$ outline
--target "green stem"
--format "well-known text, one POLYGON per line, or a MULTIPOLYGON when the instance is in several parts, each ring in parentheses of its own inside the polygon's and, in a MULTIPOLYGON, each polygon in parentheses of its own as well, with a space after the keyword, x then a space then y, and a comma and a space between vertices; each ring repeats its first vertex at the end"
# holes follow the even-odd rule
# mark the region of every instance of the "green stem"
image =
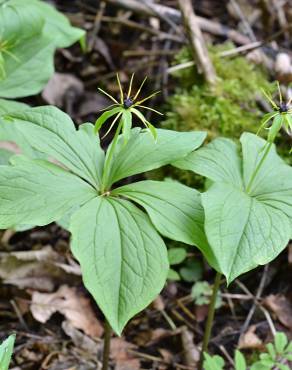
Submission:
POLYGON ((252 185, 257 175, 265 160, 271 148, 273 143, 271 141, 267 146, 263 155, 261 159, 255 169, 247 186, 246 191, 248 193, 250 192, 251 188, 252 185))
POLYGON ((110 325, 106 319, 105 326, 104 344, 103 353, 103 359, 102 370, 108 370, 109 366, 110 345, 112 330, 110 325))
POLYGON ((109 148, 108 154, 106 158, 102 179, 102 187, 101 192, 103 193, 106 191, 107 183, 106 183, 112 160, 112 159, 115 149, 122 126, 122 119, 120 119, 120 121, 116 131, 112 142, 109 148))
POLYGON ((203 363, 204 357, 204 352, 207 352, 209 342, 213 323, 215 310, 216 300, 220 284, 222 274, 218 272, 217 272, 215 277, 210 304, 209 304, 207 321, 204 334, 203 342, 198 370, 202 370, 203 363))

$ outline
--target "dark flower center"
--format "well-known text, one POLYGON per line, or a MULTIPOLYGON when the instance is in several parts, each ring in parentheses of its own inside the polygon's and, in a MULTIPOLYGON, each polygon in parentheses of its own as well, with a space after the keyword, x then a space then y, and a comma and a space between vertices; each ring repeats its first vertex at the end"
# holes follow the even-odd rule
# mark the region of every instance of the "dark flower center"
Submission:
POLYGON ((285 103, 281 103, 279 107, 280 114, 281 113, 286 113, 288 111, 288 107, 285 103))
POLYGON ((124 99, 123 106, 124 104, 124 108, 128 109, 129 108, 133 105, 134 102, 133 101, 131 98, 127 97, 128 98, 124 99))

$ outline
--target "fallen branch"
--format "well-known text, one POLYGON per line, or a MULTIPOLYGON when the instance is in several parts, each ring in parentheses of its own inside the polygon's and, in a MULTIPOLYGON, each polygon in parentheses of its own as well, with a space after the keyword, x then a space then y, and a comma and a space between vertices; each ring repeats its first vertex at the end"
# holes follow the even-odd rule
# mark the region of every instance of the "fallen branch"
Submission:
MULTIPOLYGON (((153 3, 150 7, 137 0, 105 0, 110 4, 124 8, 132 11, 138 13, 154 17, 158 17, 163 20, 163 19, 168 18, 177 23, 181 22, 181 13, 176 9, 163 5, 153 3)), ((241 45, 248 44, 252 41, 247 37, 238 32, 220 24, 220 23, 201 17, 197 16, 198 25, 202 31, 206 32, 232 40, 235 43, 241 45)))
POLYGON ((209 57, 208 51, 200 28, 198 24, 197 18, 194 12, 192 5, 191 0, 178 0, 186 30, 187 32, 194 59, 196 59, 198 63, 199 68, 202 72, 204 76, 206 82, 211 86, 215 86, 217 79, 216 73, 212 63, 209 57))

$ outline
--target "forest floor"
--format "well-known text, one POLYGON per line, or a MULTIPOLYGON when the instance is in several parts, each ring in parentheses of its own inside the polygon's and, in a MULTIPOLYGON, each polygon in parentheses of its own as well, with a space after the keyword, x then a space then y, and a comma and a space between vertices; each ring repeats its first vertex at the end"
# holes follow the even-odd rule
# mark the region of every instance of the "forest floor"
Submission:
MULTIPOLYGON (((0 235, 0 334, 4 337, 13 331, 18 335, 12 369, 31 370, 43 369, 56 370, 87 370, 100 368, 103 343, 103 317, 93 300, 83 286, 79 267, 70 253, 70 234, 55 223, 44 227, 21 231, 5 230, 0 235)), ((161 94, 151 101, 152 107, 164 111, 165 103, 176 87, 177 81, 168 73, 178 51, 188 43, 177 2, 173 0, 149 1, 111 0, 105 1, 75 0, 69 1, 54 1, 57 8, 68 16, 73 24, 88 31, 88 51, 84 54, 79 45, 56 52, 56 73, 41 95, 23 100, 32 105, 52 104, 59 107, 73 117, 76 124, 95 121, 99 111, 109 105, 108 99, 96 92, 100 85, 116 97, 118 93, 115 76, 118 70, 123 84, 127 84, 133 72, 136 85, 148 76, 144 94, 161 89, 161 94)), ((111 367, 117 370, 160 369, 196 369, 208 307, 208 289, 213 283, 214 273, 195 248, 188 247, 186 260, 175 267, 177 271, 183 271, 181 281, 169 281, 155 302, 129 322, 122 337, 113 336, 111 346, 111 367), (197 283, 202 292, 197 296, 192 295, 193 287, 197 283)), ((240 348, 247 357, 254 357, 272 338, 273 330, 285 332, 292 340, 292 243, 269 265, 260 267, 241 277, 228 287, 222 282, 209 350, 224 357, 228 366, 233 369, 232 359, 235 348, 240 348)), ((274 68, 279 52, 289 55, 292 12, 287 1, 201 0, 193 3, 196 14, 201 17, 199 23, 207 42, 219 44, 229 40, 237 47, 248 47, 258 41, 270 40, 256 49, 268 57, 270 80, 281 78, 282 72, 274 68)), ((160 120, 151 114, 149 118, 156 125, 160 120)))

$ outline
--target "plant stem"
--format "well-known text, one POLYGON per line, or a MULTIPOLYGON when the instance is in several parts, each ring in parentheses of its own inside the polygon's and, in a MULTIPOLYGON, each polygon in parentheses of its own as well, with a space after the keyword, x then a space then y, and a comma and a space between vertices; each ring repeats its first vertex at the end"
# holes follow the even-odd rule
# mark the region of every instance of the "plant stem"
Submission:
POLYGON ((271 141, 267 146, 263 155, 261 159, 255 169, 247 186, 246 191, 248 193, 250 192, 251 188, 252 185, 257 175, 265 160, 271 148, 273 143, 271 141))
POLYGON ((122 124, 122 120, 121 118, 118 126, 111 144, 109 148, 108 154, 106 158, 102 179, 102 187, 101 191, 103 194, 106 190, 107 182, 106 184, 108 174, 111 164, 112 159, 115 149, 120 131, 121 131, 122 124))
POLYGON ((110 325, 106 319, 105 324, 105 331, 104 340, 103 357, 103 361, 102 370, 108 370, 109 362, 110 348, 111 334, 112 330, 110 325))
POLYGON ((207 321, 204 334, 203 342, 198 370, 202 370, 203 363, 204 357, 204 352, 206 352, 207 351, 210 337, 213 323, 215 310, 216 300, 220 284, 222 274, 218 272, 217 272, 215 277, 210 304, 209 304, 207 321))

